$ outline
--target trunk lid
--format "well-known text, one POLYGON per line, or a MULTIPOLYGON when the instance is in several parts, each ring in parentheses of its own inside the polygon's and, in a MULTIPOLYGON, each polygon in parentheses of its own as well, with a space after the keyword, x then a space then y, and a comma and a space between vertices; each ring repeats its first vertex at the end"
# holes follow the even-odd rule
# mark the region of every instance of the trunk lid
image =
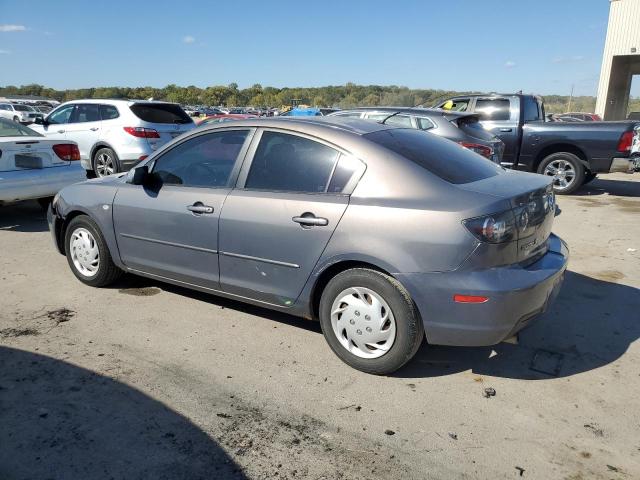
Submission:
POLYGON ((59 158, 52 149, 53 144, 74 143, 57 140, 40 139, 39 137, 33 137, 29 138, 21 137, 3 137, 0 141, 0 172, 4 172, 29 169, 40 169, 70 165, 70 161, 66 161, 59 158))
MULTIPOLYGON (((555 200, 550 179, 542 175, 510 170, 506 170, 504 173, 472 183, 457 185, 458 188, 501 198, 508 201, 515 219, 516 239, 512 243, 517 249, 513 263, 520 263, 529 264, 534 262, 548 251, 548 239, 551 232, 555 215, 555 200)), ((489 214, 498 212, 486 212, 489 214)))

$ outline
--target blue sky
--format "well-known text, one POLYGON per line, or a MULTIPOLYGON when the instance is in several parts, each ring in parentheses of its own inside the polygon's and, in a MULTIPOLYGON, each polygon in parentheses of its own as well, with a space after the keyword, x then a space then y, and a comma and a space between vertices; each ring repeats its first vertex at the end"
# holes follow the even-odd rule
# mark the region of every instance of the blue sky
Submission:
MULTIPOLYGON (((254 0, 234 1, 174 0, 135 1, 107 0, 0 0, 0 85, 37 83, 56 88, 75 88, 95 86, 164 86, 168 84, 207 86, 235 82, 242 88, 255 83, 274 86, 315 86, 343 84, 347 82, 461 90, 502 91, 522 90, 544 94, 568 94, 575 84, 575 94, 595 95, 608 19, 609 0, 483 0, 340 0, 254 0)), ((633 95, 640 95, 640 82, 635 82, 633 95)))

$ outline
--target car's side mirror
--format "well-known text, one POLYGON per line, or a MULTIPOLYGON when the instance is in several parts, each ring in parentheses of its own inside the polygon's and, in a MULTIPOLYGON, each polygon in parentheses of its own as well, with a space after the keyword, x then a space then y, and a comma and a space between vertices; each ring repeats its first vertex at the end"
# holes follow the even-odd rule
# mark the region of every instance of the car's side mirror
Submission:
POLYGON ((42 125, 47 125, 48 123, 44 118, 40 117, 36 117, 35 120, 35 124, 42 125))
POLYGON ((131 170, 127 176, 126 182, 133 185, 144 185, 147 181, 149 177, 149 170, 147 165, 143 165, 145 166, 140 166, 135 168, 131 170))

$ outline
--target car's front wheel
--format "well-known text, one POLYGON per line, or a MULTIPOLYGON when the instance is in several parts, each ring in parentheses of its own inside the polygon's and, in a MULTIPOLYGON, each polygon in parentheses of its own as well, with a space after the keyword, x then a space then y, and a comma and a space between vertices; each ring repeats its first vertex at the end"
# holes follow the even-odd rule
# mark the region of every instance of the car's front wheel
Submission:
POLYGON ((416 308, 406 289, 392 277, 379 271, 363 268, 355 268, 340 273, 330 280, 322 294, 319 312, 323 334, 335 354, 350 366, 367 373, 382 375, 389 374, 400 368, 414 356, 424 339, 424 328, 416 308))
POLYGON ((67 228, 65 236, 65 250, 68 263, 75 276, 82 282, 90 286, 99 287, 107 286, 119 278, 123 272, 114 264, 105 241, 96 223, 89 216, 81 215, 72 219, 67 228))
POLYGON ((93 164, 95 175, 98 177, 102 177, 111 175, 120 172, 118 159, 116 153, 110 148, 105 147, 98 150, 95 154, 93 164))

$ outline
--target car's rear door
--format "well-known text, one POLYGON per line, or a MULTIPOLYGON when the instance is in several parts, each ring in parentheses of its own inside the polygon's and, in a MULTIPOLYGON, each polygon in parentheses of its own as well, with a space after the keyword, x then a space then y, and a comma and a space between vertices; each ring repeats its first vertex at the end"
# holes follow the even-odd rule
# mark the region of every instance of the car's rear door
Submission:
POLYGON ((114 226, 121 258, 124 264, 135 270, 193 285, 214 289, 219 288, 218 251, 218 226, 220 213, 225 200, 236 180, 240 166, 238 162, 243 157, 253 131, 248 128, 235 129, 231 128, 192 136, 159 155, 153 162, 151 182, 144 186, 140 185, 124 184, 119 188, 113 203, 114 226))
POLYGON ((220 220, 220 280, 223 291, 277 305, 287 306, 295 302, 347 207, 349 197, 345 193, 345 186, 363 165, 327 143, 295 133, 266 128, 256 135, 247 160, 240 176, 237 188, 227 197, 220 220))
POLYGON ((505 147, 502 159, 503 165, 510 168, 516 168, 516 166, 520 144, 520 120, 519 115, 520 111, 519 98, 515 96, 506 97, 492 97, 477 97, 474 102, 473 111, 480 116, 480 122, 485 129, 492 133, 502 141, 505 147))
POLYGON ((98 104, 88 103, 78 103, 72 114, 70 119, 66 126, 66 132, 67 138, 78 143, 81 158, 85 160, 91 160, 92 147, 96 144, 101 134, 101 118, 98 104))

